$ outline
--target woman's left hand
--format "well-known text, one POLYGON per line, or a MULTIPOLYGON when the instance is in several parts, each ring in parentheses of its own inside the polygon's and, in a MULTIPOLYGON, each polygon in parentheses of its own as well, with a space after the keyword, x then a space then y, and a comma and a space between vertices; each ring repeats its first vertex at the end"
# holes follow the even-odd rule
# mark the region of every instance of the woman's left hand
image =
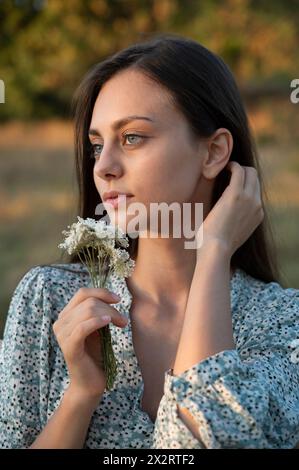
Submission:
POLYGON ((264 218, 260 190, 260 186, 258 178, 257 171, 254 167, 242 166, 238 163, 234 161, 230 161, 226 168, 232 172, 230 182, 219 199, 203 221, 203 235, 202 244, 198 249, 200 252, 208 242, 212 240, 218 241, 225 249, 230 256, 247 240, 264 218))

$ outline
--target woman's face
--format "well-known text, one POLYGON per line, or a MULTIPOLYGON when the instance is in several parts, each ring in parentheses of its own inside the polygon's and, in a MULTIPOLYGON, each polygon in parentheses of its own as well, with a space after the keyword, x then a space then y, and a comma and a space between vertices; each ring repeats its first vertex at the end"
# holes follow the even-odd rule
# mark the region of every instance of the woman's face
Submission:
MULTIPOLYGON (((94 167, 94 182, 102 199, 104 192, 115 190, 134 195, 127 200, 127 207, 134 202, 142 203, 147 209, 147 220, 149 220, 151 202, 173 203, 200 202, 208 203, 210 198, 210 187, 201 177, 202 156, 205 150, 200 141, 192 137, 189 126, 185 118, 174 106, 170 96, 164 88, 136 70, 125 70, 114 76, 102 87, 94 106, 90 127, 90 140, 94 147, 95 154, 94 167), (116 121, 131 115, 146 117, 151 120, 135 119, 116 129, 112 128, 116 121), (126 134, 135 134, 135 136, 126 136, 126 134)), ((110 217, 113 212, 116 218, 118 209, 104 203, 110 217)), ((126 223, 135 216, 125 214, 126 223)), ((121 226, 125 231, 127 226, 121 226)))

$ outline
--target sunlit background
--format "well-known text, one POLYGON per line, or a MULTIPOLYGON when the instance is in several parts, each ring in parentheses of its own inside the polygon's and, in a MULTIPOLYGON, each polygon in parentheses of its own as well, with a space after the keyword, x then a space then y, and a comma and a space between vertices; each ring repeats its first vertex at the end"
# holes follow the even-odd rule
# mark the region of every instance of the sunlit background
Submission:
POLYGON ((290 99, 292 79, 299 78, 299 0, 210 0, 204 1, 180 0, 118 0, 26 1, 0 0, 0 78, 5 84, 5 103, 0 104, 0 165, 1 183, 0 196, 1 246, 0 269, 0 334, 1 338, 10 299, 17 284, 25 272, 35 264, 57 262, 61 255, 57 245, 62 239, 61 231, 76 217, 76 189, 73 159, 73 133, 70 118, 70 101, 75 88, 89 67, 117 51, 156 32, 173 32, 195 39, 221 56, 233 70, 241 90, 258 145, 270 202, 269 208, 278 249, 280 266, 285 287, 299 287, 299 104, 293 104, 290 99))

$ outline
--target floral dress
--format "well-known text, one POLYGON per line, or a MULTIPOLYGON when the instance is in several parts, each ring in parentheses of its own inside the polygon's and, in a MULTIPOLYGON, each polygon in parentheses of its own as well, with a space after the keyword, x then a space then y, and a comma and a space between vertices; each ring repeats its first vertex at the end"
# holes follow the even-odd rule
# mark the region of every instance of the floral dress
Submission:
MULTIPOLYGON (((129 311, 133 299, 125 280, 112 273, 108 279, 107 288, 121 295, 121 302, 112 305, 128 317, 128 324, 123 329, 110 324, 113 346, 119 369, 113 389, 105 392, 92 416, 83 448, 121 449, 140 448, 152 449, 239 448, 293 448, 299 440, 299 289, 284 288, 276 282, 266 283, 252 277, 241 269, 237 269, 230 280, 231 310, 235 349, 222 351, 201 361, 175 377, 170 369, 165 372, 164 393, 160 402, 155 423, 140 406, 144 387, 141 371, 134 351, 129 311), (198 426, 199 439, 194 436, 177 414, 177 404, 189 410, 198 426)), ((91 287, 88 271, 79 263, 32 267, 22 278, 14 291, 9 308, 0 357, 0 448, 29 448, 58 406, 69 383, 69 377, 64 358, 53 332, 53 324, 61 311, 81 286, 91 287)))

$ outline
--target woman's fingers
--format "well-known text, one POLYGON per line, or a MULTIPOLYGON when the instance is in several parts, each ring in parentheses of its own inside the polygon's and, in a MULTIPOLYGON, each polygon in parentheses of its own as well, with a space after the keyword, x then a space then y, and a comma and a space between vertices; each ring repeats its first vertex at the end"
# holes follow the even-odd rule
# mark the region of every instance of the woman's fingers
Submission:
MULTIPOLYGON (((82 321, 73 328, 69 335, 60 332, 57 337, 67 363, 76 370, 80 361, 92 357, 98 366, 103 365, 103 361, 99 339, 98 337, 95 337, 94 333, 108 324, 111 320, 102 316, 95 318, 91 318, 85 321, 82 321), (87 338, 94 336, 94 340, 95 340, 93 349, 90 349, 91 342, 89 342, 89 353, 86 353, 86 349, 85 349, 87 338)), ((86 367, 82 366, 82 370, 79 375, 84 377, 86 373, 86 367)))
POLYGON ((244 186, 245 176, 245 171, 243 167, 237 162, 233 161, 230 161, 227 165, 228 170, 231 171, 231 177, 229 185, 234 192, 238 193, 242 190, 244 186))
MULTIPOLYGON (((81 324, 89 320, 95 319, 95 321, 101 321, 100 319, 104 316, 109 315, 113 324, 122 328, 126 326, 128 322, 127 316, 121 314, 118 310, 96 297, 88 297, 71 309, 68 304, 68 309, 65 308, 59 315, 53 326, 53 329, 57 339, 70 337, 74 330, 81 324)), ((96 290, 98 289, 88 289, 88 291, 96 290)))
POLYGON ((253 167, 244 167, 245 169, 246 177, 246 181, 244 190, 244 194, 251 202, 256 208, 259 211, 263 213, 263 209, 262 207, 263 205, 261 197, 260 183, 259 182, 257 170, 253 167))
POLYGON ((91 317, 96 316, 110 315, 113 323, 114 324, 121 327, 124 326, 124 323, 127 323, 127 316, 123 315, 115 308, 94 297, 89 297, 91 298, 86 299, 75 309, 77 313, 74 317, 74 319, 87 319, 91 317))
POLYGON ((110 305, 104 304, 99 300, 94 298, 89 298, 84 301, 79 305, 73 309, 67 317, 61 318, 57 318, 60 323, 60 330, 66 337, 71 335, 78 325, 82 323, 91 319, 97 319, 107 315, 111 316, 111 321, 114 325, 122 328, 126 326, 128 322, 127 316, 123 315, 110 305))
MULTIPOLYGON (((263 220, 264 214, 260 183, 258 176, 258 173, 255 167, 249 166, 241 166, 238 162, 230 161, 227 166, 231 170, 232 174, 231 179, 229 186, 230 190, 232 190, 233 194, 237 195, 237 199, 249 203, 251 208, 258 214, 259 223, 263 220), (242 195, 241 199, 238 198, 242 195)), ((249 205, 248 208, 249 211, 249 205)))
POLYGON ((249 196, 261 196, 259 179, 258 178, 258 174, 256 168, 251 166, 247 166, 241 165, 237 162, 233 161, 230 161, 227 166, 232 173, 231 178, 230 185, 234 190, 242 191, 249 196))
POLYGON ((257 171, 254 167, 247 166, 243 166, 245 172, 244 187, 244 191, 250 193, 250 191, 254 192, 258 178, 257 171))
POLYGON ((81 303, 85 300, 91 297, 97 298, 107 303, 118 303, 120 300, 120 298, 117 299, 113 296, 116 294, 111 293, 108 289, 104 288, 97 288, 81 287, 76 293, 63 310, 60 315, 61 318, 63 318, 69 310, 75 307, 81 303))
POLYGON ((86 338, 94 332, 110 323, 111 319, 112 318, 108 319, 103 316, 98 316, 100 317, 95 317, 81 322, 70 332, 69 338, 71 337, 74 349, 83 344, 86 338))

